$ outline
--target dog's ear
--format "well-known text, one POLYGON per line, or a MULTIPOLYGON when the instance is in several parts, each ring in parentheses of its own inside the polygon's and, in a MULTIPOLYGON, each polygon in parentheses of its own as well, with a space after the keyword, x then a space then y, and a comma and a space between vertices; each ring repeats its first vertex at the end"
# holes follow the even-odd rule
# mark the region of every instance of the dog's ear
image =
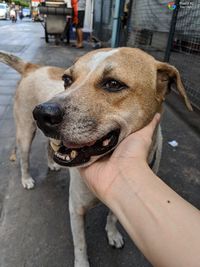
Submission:
POLYGON ((193 110, 190 102, 188 98, 182 82, 181 79, 179 71, 173 66, 169 64, 157 61, 157 98, 160 102, 164 101, 166 94, 170 92, 170 88, 173 83, 175 83, 178 91, 180 95, 183 99, 188 109, 188 110, 192 111, 193 110))

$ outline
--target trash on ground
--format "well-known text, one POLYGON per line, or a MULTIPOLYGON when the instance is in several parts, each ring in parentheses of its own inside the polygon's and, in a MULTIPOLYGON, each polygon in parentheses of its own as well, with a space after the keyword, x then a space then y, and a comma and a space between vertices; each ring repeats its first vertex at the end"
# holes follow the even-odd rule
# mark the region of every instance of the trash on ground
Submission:
POLYGON ((171 140, 173 141, 168 141, 168 144, 173 147, 177 147, 178 146, 178 142, 175 140, 171 140))

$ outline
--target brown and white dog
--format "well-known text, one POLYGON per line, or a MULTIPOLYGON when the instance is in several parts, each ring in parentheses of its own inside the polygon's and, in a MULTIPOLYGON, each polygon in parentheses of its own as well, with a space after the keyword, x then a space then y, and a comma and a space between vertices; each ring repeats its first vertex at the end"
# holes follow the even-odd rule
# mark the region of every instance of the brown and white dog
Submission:
MULTIPOLYGON (((46 67, 26 62, 15 56, 4 52, 0 50, 0 62, 4 63, 15 69, 17 71, 22 75, 17 87, 14 100, 14 116, 16 127, 16 140, 17 146, 19 150, 21 170, 21 181, 24 188, 30 189, 34 187, 34 181, 29 172, 29 157, 31 145, 33 139, 37 128, 36 124, 33 118, 32 112, 35 106, 42 102, 46 101, 50 99, 56 94, 64 91, 63 82, 61 78, 64 72, 64 69, 55 67, 46 67)), ((48 165, 51 170, 57 170, 61 168, 53 161, 49 150, 48 157, 48 165)), ((15 150, 13 155, 12 153, 11 158, 15 158, 15 150)))
MULTIPOLYGON (((17 140, 21 153, 22 184, 28 188, 33 187, 33 181, 27 169, 30 146, 36 127, 35 120, 38 126, 50 140, 54 160, 57 164, 68 167, 77 167, 87 166, 113 150, 129 134, 140 129, 150 122, 156 112, 161 112, 163 102, 171 84, 175 83, 180 94, 183 98, 188 109, 193 110, 182 85, 178 70, 171 65, 157 61, 153 57, 138 49, 130 48, 118 48, 116 49, 103 49, 91 52, 80 58, 69 68, 65 72, 63 69, 48 67, 40 67, 29 63, 25 63, 17 58, 0 54, 0 59, 22 73, 22 79, 18 87, 15 100, 15 114, 17 130, 17 140), (33 114, 35 122, 31 116, 34 108, 33 114), (62 79, 64 81, 64 92, 62 79)), ((69 206, 72 232, 74 245, 75 267, 88 267, 87 250, 84 233, 84 213, 96 203, 96 199, 88 189, 82 180, 76 168, 70 168, 71 179, 70 183, 69 206)), ((154 171, 158 171, 162 147, 162 137, 159 125, 154 135, 148 161, 154 171)), ((123 247, 123 239, 116 227, 116 217, 110 212, 107 219, 106 228, 109 244, 118 248, 123 247)))

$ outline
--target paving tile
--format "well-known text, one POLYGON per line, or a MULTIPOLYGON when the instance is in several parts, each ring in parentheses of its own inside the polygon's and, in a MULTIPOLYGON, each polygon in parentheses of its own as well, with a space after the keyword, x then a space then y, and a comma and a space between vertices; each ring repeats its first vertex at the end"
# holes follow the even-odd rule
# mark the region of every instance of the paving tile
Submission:
POLYGON ((2 63, 0 65, 0 72, 6 71, 10 68, 8 66, 2 63))
POLYGON ((6 109, 6 106, 1 106, 0 104, 0 120, 2 118, 4 113, 6 109))
POLYGON ((16 86, 11 86, 13 87, 7 86, 0 86, 0 95, 11 95, 15 94, 16 88, 16 86))
POLYGON ((4 105, 5 106, 11 103, 12 97, 9 95, 0 95, 0 105, 4 105))
POLYGON ((16 85, 17 84, 17 80, 15 79, 9 78, 11 79, 2 79, 0 80, 1 86, 9 86, 16 85))
POLYGON ((3 114, 2 119, 5 120, 12 119, 13 121, 13 105, 12 104, 7 106, 6 107, 6 108, 3 114))
POLYGON ((15 137, 15 127, 14 120, 12 119, 4 119, 1 123, 0 139, 1 138, 15 137))
POLYGON ((8 53, 15 53, 15 54, 23 50, 25 46, 24 45, 20 45, 16 43, 15 45, 14 41, 12 44, 6 44, 6 47, 5 44, 0 44, 0 50, 3 50, 8 53))
POLYGON ((7 80, 5 79, 9 79, 16 80, 16 81, 20 79, 21 75, 19 73, 15 72, 16 73, 5 72, 1 77, 1 78, 7 80))

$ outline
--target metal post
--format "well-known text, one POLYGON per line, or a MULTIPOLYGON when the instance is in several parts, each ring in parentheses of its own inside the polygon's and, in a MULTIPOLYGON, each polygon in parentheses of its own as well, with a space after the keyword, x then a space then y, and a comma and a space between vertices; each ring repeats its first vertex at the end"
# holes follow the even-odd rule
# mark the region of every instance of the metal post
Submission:
POLYGON ((101 0, 101 13, 100 18, 100 22, 99 26, 100 24, 99 31, 99 35, 102 36, 103 26, 102 28, 103 22, 103 10, 104 0, 101 0))
POLYGON ((176 7, 173 12, 171 21, 170 30, 168 38, 167 45, 165 53, 164 60, 165 62, 169 62, 171 51, 172 46, 173 42, 174 36, 176 25, 178 13, 180 6, 180 0, 176 0, 175 3, 176 7))
POLYGON ((120 2, 122 1, 118 0, 115 0, 115 7, 113 19, 113 26, 111 42, 111 47, 113 48, 117 47, 118 31, 120 16, 120 5, 121 7, 120 2))

